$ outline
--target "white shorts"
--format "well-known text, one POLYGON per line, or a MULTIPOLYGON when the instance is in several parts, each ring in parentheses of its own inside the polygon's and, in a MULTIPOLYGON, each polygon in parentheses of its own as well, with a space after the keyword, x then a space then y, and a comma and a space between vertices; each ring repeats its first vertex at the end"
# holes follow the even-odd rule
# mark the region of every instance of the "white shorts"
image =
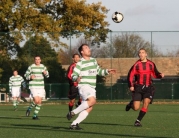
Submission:
POLYGON ((79 92, 80 96, 82 99, 82 101, 84 101, 88 99, 90 97, 95 97, 96 99, 96 90, 88 85, 83 85, 85 86, 80 86, 79 88, 79 92))
POLYGON ((21 88, 19 87, 12 87, 12 93, 11 91, 12 97, 21 97, 21 88))
POLYGON ((32 98, 33 97, 37 97, 38 96, 42 98, 45 98, 45 89, 44 88, 40 89, 39 88, 37 89, 33 88, 31 89, 30 90, 32 98))

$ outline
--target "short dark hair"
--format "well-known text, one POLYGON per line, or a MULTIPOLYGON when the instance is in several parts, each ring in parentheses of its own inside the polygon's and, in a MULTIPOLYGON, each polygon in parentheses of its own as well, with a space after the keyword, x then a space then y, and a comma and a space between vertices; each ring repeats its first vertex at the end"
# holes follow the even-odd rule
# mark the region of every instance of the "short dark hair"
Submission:
POLYGON ((77 54, 80 58, 80 55, 77 53, 73 54, 72 58, 74 58, 77 54))
POLYGON ((78 51, 82 57, 82 53, 81 52, 83 48, 83 46, 88 46, 88 44, 82 44, 78 49, 78 51))
POLYGON ((40 57, 41 58, 39 55, 35 55, 34 58, 35 60, 36 57, 40 57))
POLYGON ((144 48, 140 48, 139 51, 142 50, 144 50, 146 53, 146 49, 144 48))
POLYGON ((18 73, 18 70, 17 69, 13 69, 13 72, 17 71, 18 73))

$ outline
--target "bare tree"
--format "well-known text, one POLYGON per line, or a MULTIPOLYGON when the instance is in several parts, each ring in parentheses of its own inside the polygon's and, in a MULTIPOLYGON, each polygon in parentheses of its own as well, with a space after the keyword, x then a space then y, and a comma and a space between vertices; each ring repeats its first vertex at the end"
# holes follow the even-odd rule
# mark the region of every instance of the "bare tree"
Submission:
POLYGON ((136 57, 138 56, 138 52, 140 48, 145 48, 147 52, 149 57, 157 57, 166 56, 169 54, 163 54, 153 43, 152 46, 150 42, 145 40, 139 35, 138 34, 122 33, 122 35, 114 36, 113 40, 112 45, 115 50, 115 53, 113 55, 114 58, 118 58, 131 57, 136 57))

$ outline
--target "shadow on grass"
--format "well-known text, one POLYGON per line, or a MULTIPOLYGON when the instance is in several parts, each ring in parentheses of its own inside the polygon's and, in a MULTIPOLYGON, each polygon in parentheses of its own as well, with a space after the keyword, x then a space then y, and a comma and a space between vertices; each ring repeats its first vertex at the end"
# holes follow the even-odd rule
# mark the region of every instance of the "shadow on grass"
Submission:
MULTIPOLYGON (((103 125, 116 126, 132 126, 134 125, 129 125, 119 124, 105 123, 98 123, 94 122, 96 123, 92 122, 83 122, 83 124, 96 125, 103 125)), ((62 122, 64 123, 68 123, 69 125, 69 122, 62 122)))
POLYGON ((19 128, 17 129, 27 130, 28 128, 29 132, 31 130, 41 130, 46 132, 49 131, 67 132, 70 133, 76 133, 84 135, 86 134, 90 135, 89 134, 93 136, 100 136, 98 137, 104 136, 108 136, 112 137, 113 136, 124 137, 139 138, 170 138, 172 137, 168 137, 148 136, 135 135, 123 134, 118 134, 106 133, 92 132, 84 130, 71 130, 67 127, 55 127, 42 125, 38 125, 22 124, 11 124, 11 126, 1 126, 4 128, 15 129, 19 128))
POLYGON ((117 124, 105 123, 100 123, 88 122, 83 122, 83 124, 88 124, 101 125, 106 125, 119 126, 133 126, 131 125, 127 125, 121 124, 117 124))
POLYGON ((179 113, 179 111, 169 111, 163 110, 165 111, 159 111, 153 110, 152 112, 152 110, 149 112, 162 113, 179 113))
MULTIPOLYGON (((69 130, 69 128, 65 127, 54 127, 43 125, 38 125, 32 124, 34 125, 30 124, 10 124, 13 126, 20 127, 24 127, 22 128, 27 127, 28 129, 32 129, 37 130, 35 129, 44 130, 52 130, 50 129, 54 130, 52 129, 57 130, 58 130, 62 128, 63 129, 69 130), (44 128, 50 128, 48 129, 42 129, 44 128)), ((37 122, 35 119, 34 122, 37 122)))
POLYGON ((24 119, 20 117, 10 117, 0 116, 0 119, 24 119))
POLYGON ((43 116, 44 115, 38 117, 46 117, 49 118, 47 117, 54 118, 67 118, 64 116, 47 116, 49 115, 43 116))

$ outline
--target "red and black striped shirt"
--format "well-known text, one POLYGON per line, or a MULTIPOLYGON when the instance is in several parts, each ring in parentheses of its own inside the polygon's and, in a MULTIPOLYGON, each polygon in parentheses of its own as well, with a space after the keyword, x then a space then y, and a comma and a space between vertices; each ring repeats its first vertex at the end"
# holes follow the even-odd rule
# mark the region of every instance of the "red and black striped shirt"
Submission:
POLYGON ((162 78, 160 74, 161 74, 157 69, 154 63, 151 61, 147 59, 147 61, 145 62, 141 62, 141 60, 139 60, 133 65, 129 71, 127 81, 128 79, 128 85, 129 87, 133 87, 135 83, 136 84, 147 85, 147 86, 151 84, 152 82, 152 77, 155 78, 162 78))
POLYGON ((73 72, 74 67, 75 69, 76 63, 74 63, 72 64, 68 67, 67 74, 67 76, 70 86, 77 86, 78 85, 77 82, 73 82, 72 79, 71 75, 73 72))

